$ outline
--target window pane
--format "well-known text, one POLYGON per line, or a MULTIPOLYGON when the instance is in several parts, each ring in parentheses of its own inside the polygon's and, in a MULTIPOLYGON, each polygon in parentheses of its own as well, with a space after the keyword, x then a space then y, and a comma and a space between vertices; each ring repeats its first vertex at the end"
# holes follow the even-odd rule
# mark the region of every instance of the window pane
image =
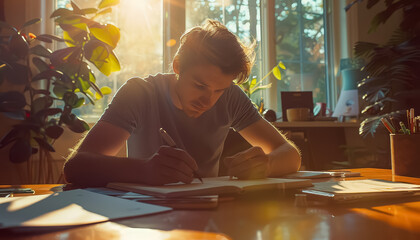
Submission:
MULTIPOLYGON (((280 91, 313 91, 314 102, 326 102, 326 78, 325 67, 326 57, 324 36, 325 32, 323 2, 322 0, 302 0, 290 1, 276 0, 275 4, 276 34, 276 51, 277 61, 283 61, 287 69, 284 75, 283 83, 277 85, 277 90, 280 95, 280 91)), ((281 113, 281 99, 278 97, 278 107, 277 111, 281 113)))
POLYGON ((300 42, 301 40, 299 24, 299 16, 297 12, 291 11, 285 11, 277 12, 276 10, 276 54, 278 59, 283 61, 292 60, 299 61, 301 57, 299 53, 300 53, 300 42))
POLYGON ((323 14, 323 0, 302 0, 302 5, 305 12, 309 12, 314 13, 323 14))
MULTIPOLYGON (((121 65, 121 71, 113 73, 108 77, 97 71, 95 67, 91 66, 95 73, 99 87, 108 86, 113 90, 112 94, 104 96, 104 98, 95 102, 95 105, 89 104, 72 111, 87 121, 92 122, 96 121, 112 98, 118 88, 130 78, 137 76, 141 77, 163 71, 163 60, 162 13, 162 1, 158 0, 124 0, 114 7, 112 13, 104 16, 104 22, 110 22, 120 28, 121 38, 115 51, 121 65)), ((76 4, 81 8, 96 7, 99 1, 85 0, 75 0, 76 4)), ((57 0, 57 6, 71 8, 70 0, 57 0)))

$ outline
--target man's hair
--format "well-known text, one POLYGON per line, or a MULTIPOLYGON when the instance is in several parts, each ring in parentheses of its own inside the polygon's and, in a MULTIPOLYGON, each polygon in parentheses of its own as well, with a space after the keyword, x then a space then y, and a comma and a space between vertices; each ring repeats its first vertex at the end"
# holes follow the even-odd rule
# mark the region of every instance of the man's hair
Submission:
POLYGON ((232 74, 236 76, 236 83, 241 84, 247 80, 254 62, 255 56, 254 47, 255 49, 255 41, 249 46, 244 45, 237 36, 231 32, 221 23, 217 21, 207 19, 202 26, 195 27, 185 32, 180 39, 180 45, 175 56, 179 61, 180 72, 182 72, 189 67, 198 64, 203 64, 208 63, 220 67, 220 68, 224 74, 232 74))

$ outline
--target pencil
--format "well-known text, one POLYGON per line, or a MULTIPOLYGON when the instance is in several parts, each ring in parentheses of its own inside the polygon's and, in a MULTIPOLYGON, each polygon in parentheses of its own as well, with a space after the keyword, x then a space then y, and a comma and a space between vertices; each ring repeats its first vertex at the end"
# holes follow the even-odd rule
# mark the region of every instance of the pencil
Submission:
POLYGON ((415 117, 414 112, 414 108, 410 108, 410 129, 413 134, 414 132, 414 115, 415 117))
POLYGON ((381 118, 381 121, 383 124, 387 129, 390 133, 395 133, 395 130, 389 123, 385 118, 381 118))
POLYGON ((410 134, 410 131, 407 129, 402 121, 399 122, 401 123, 399 123, 403 132, 403 134, 410 134))
POLYGON ((406 111, 407 123, 408 128, 410 129, 410 111, 407 109, 406 111))
MULTIPOLYGON (((175 142, 166 131, 162 128, 160 128, 159 131, 162 137, 167 144, 171 147, 176 147, 176 143, 175 142)), ((203 182, 203 181, 200 175, 195 171, 193 171, 194 177, 198 178, 201 182, 202 184, 203 182)))

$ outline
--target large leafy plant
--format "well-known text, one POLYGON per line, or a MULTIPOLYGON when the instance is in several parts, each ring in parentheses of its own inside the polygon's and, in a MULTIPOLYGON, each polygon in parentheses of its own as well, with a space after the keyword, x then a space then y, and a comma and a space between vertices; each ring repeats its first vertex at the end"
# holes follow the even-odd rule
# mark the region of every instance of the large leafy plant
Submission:
MULTIPOLYGON (((361 123, 359 132, 362 135, 374 134, 379 124, 382 117, 387 117, 392 116, 402 119, 406 109, 413 107, 420 111, 420 67, 420 24, 420 1, 416 0, 386 0, 384 10, 375 15, 371 23, 370 32, 375 31, 380 25, 385 23, 395 12, 402 12, 402 19, 399 25, 394 31, 392 36, 385 44, 381 45, 369 42, 357 42, 355 46, 355 56, 368 59, 366 64, 362 70, 365 71, 367 77, 359 83, 359 87, 367 106, 361 111, 365 119, 361 123)), ((377 0, 367 0, 367 8, 369 9, 381 1, 377 0)), ((363 0, 356 0, 347 7, 347 11, 355 2, 360 2, 363 0)))
POLYGON ((4 22, 0 22, 0 29, 7 34, 0 37, 0 84, 7 83, 22 86, 23 91, 0 92, 0 112, 8 117, 21 119, 0 141, 0 149, 12 143, 9 154, 10 161, 17 163, 26 161, 35 153, 39 152, 40 156, 50 156, 50 152, 54 152, 53 143, 63 132, 63 124, 74 132, 81 133, 89 129, 88 124, 74 114, 72 110, 88 103, 94 104, 95 99, 100 98, 111 91, 109 87, 98 88, 95 75, 89 66, 92 65, 108 77, 112 72, 120 70, 120 64, 114 52, 120 37, 119 29, 111 24, 104 24, 95 20, 98 16, 112 12, 110 8, 120 2, 115 0, 102 0, 96 8, 80 9, 75 3, 71 2, 72 10, 61 8, 53 12, 51 16, 63 31, 63 37, 45 34, 35 35, 31 33, 25 35, 25 28, 40 21, 40 19, 34 19, 27 22, 18 29, 4 22), (40 42, 52 43, 57 42, 64 47, 53 52, 39 43, 40 42))

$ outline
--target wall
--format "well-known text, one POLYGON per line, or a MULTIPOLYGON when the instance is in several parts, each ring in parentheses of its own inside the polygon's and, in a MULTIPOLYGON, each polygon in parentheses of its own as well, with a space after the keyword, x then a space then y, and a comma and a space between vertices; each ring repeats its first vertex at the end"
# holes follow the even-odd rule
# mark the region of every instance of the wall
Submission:
MULTIPOLYGON (((363 41, 377 43, 382 44, 386 43, 391 36, 394 29, 396 29, 402 17, 401 12, 395 13, 386 23, 379 26, 375 32, 369 33, 370 25, 371 21, 376 14, 385 9, 385 5, 384 1, 379 1, 375 6, 368 10, 366 7, 368 1, 366 0, 358 4, 355 4, 347 13, 347 18, 348 38, 350 58, 354 56, 353 51, 354 44, 358 41, 363 41)), ((347 0, 347 4, 353 1, 354 0, 347 0)))

